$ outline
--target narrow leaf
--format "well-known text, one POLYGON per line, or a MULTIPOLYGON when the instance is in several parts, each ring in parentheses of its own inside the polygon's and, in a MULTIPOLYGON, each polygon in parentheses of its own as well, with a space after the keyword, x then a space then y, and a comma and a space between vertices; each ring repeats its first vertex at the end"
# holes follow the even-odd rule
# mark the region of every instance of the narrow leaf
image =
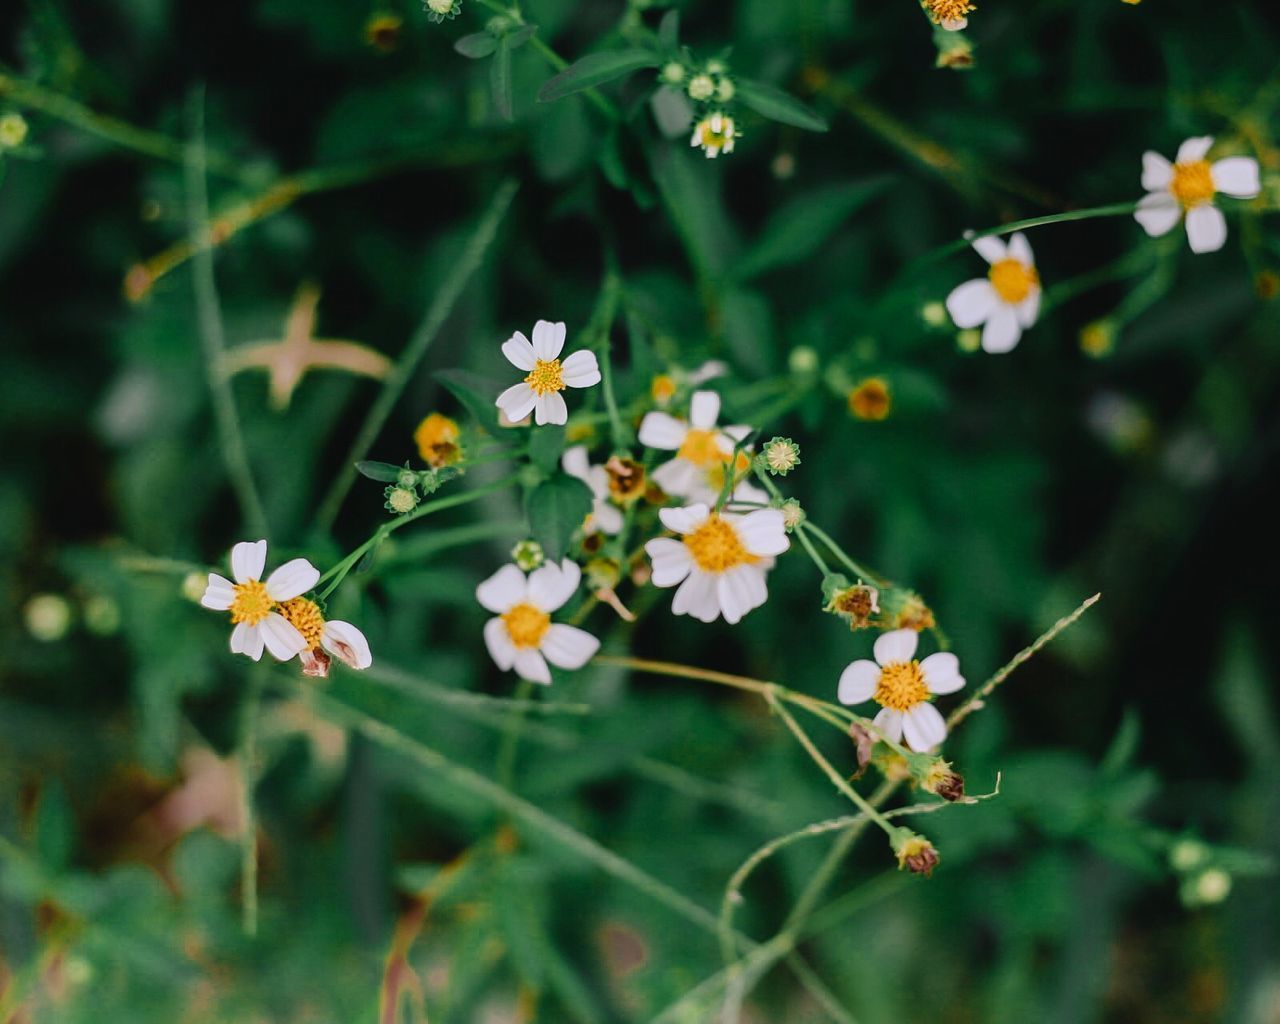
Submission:
POLYGON ((357 472, 369 479, 388 483, 397 481, 402 470, 402 467, 382 462, 366 460, 355 463, 357 472))
POLYGON ((497 39, 488 32, 480 32, 467 35, 460 38, 454 44, 455 51, 467 58, 474 59, 481 59, 494 53, 497 48, 497 39))
POLYGON ((513 106, 511 64, 511 51, 508 37, 503 36, 498 42, 496 51, 490 66, 490 77, 495 107, 502 118, 507 121, 514 121, 513 106))
POLYGON ((828 128, 827 120, 798 100, 774 86, 748 79, 735 78, 737 98, 745 105, 762 116, 772 120, 816 132, 826 132, 828 128))
POLYGON ((538 98, 540 102, 551 102, 615 79, 643 68, 657 67, 660 61, 658 55, 648 50, 630 49, 590 54, 574 63, 546 82, 539 91, 538 98))
POLYGON ((439 370, 432 376, 455 396, 482 428, 493 434, 498 430, 498 416, 495 400, 505 386, 486 379, 468 371, 456 369, 439 370))

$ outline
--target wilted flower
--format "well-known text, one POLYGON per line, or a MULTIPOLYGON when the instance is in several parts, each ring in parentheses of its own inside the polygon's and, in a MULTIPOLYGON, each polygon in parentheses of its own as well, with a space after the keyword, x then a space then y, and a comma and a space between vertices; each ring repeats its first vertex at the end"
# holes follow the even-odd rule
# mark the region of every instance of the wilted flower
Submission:
POLYGON ((601 532, 612 535, 621 531, 624 521, 622 512, 610 502, 610 484, 608 472, 603 465, 590 466, 587 448, 583 446, 575 446, 565 450, 561 462, 564 472, 586 483, 592 492, 593 500, 592 512, 588 516, 582 527, 586 534, 601 532))
POLYGON ((299 596, 280 603, 280 613, 303 636, 306 646, 299 654, 305 675, 316 677, 327 677, 329 666, 329 655, 334 656, 353 669, 362 670, 373 664, 369 645, 363 633, 351 623, 339 620, 326 620, 319 606, 308 598, 299 596))
POLYGON ((870 377, 859 382, 848 392, 847 403, 850 411, 856 418, 866 421, 882 421, 889 416, 892 406, 892 399, 888 383, 882 377, 870 377))
POLYGON ((939 796, 950 803, 963 799, 965 789, 963 776, 953 770, 951 763, 935 757, 920 784, 928 792, 939 796))
POLYGON ((940 860, 937 850, 929 840, 904 828, 899 828, 895 833, 891 841, 893 849, 897 857, 900 870, 907 870, 929 877, 940 860))
POLYGON ((1012 236, 1008 244, 993 235, 973 239, 972 246, 990 265, 987 277, 967 281, 952 291, 945 302, 956 326, 965 329, 983 326, 981 345, 987 353, 1006 353, 1017 345, 1023 330, 1033 326, 1038 316, 1041 298, 1041 286, 1031 247, 1022 232, 1012 236))
POLYGON ((608 477, 608 490, 613 499, 625 505, 635 502, 645 494, 647 482, 644 466, 635 460, 614 455, 609 458, 604 467, 608 477))
POLYGON ((532 345, 522 332, 517 332, 502 345, 503 354, 516 368, 528 372, 523 381, 505 390, 495 402, 511 422, 518 422, 533 412, 536 424, 566 424, 568 417, 567 407, 560 393, 567 387, 584 388, 600 383, 601 377, 596 355, 587 349, 575 352, 562 361, 558 358, 564 346, 566 331, 565 324, 539 320, 534 327, 532 345))
POLYGON ((289 660, 309 647, 300 631, 280 613, 280 604, 302 595, 316 585, 321 574, 306 558, 296 558, 277 568, 264 582, 260 582, 267 553, 267 540, 237 543, 232 549, 230 559, 234 583, 215 573, 210 573, 206 590, 201 600, 203 606, 214 610, 229 611, 234 628, 230 640, 231 650, 259 661, 264 647, 279 661, 289 660))
POLYGON ((1206 156, 1214 141, 1212 135, 1188 139, 1180 146, 1173 164, 1158 153, 1147 151, 1143 156, 1142 186, 1148 193, 1139 203, 1134 216, 1149 236, 1161 236, 1172 230, 1185 214, 1186 230, 1190 247, 1194 253, 1212 252, 1222 248, 1227 236, 1227 226, 1223 213, 1212 203, 1217 193, 1243 199, 1255 198, 1261 190, 1259 166, 1255 159, 1239 156, 1229 157, 1210 164, 1206 156))
POLYGON ((880 613, 879 600, 879 591, 874 587, 860 583, 834 591, 824 609, 845 618, 849 623, 852 631, 868 627, 872 616, 880 613))
POLYGON ((434 469, 457 462, 461 456, 461 450, 459 446, 460 430, 455 420, 436 412, 432 412, 423 419, 415 430, 414 439, 421 459, 434 469))

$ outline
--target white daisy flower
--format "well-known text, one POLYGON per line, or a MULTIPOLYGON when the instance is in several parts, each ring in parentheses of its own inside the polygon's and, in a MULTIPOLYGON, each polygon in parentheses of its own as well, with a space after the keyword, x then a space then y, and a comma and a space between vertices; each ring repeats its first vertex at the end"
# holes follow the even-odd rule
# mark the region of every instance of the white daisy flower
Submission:
POLYGON ((1189 138, 1180 146, 1173 164, 1154 151, 1144 152, 1141 185, 1148 193, 1138 204, 1134 217, 1150 237, 1161 236, 1171 231, 1184 216, 1188 240, 1193 253, 1216 252, 1226 242, 1227 228, 1224 216, 1213 203, 1215 194, 1220 193, 1236 198, 1249 199, 1256 197, 1261 189, 1259 165, 1256 160, 1246 157, 1230 157, 1211 163, 1205 157, 1215 140, 1210 136, 1189 138))
POLYGON ((990 265, 987 277, 971 280, 955 288, 946 299, 946 307, 957 327, 968 330, 984 324, 980 345, 987 353, 1006 353, 1016 346, 1023 330, 1031 327, 1037 319, 1041 298, 1040 280, 1034 264, 1034 256, 1025 235, 1017 233, 1006 243, 993 235, 973 239, 972 246, 990 265))
POLYGON ((672 603, 673 614, 688 614, 707 623, 722 615, 731 625, 767 600, 766 572, 775 557, 790 548, 780 509, 761 509, 746 514, 714 513, 708 505, 700 503, 681 508, 660 509, 659 516, 666 527, 682 536, 678 539, 661 537, 646 542, 645 549, 651 560, 653 584, 660 587, 679 586, 672 603))
POLYGON ((646 414, 639 427, 638 440, 647 447, 676 452, 676 457, 653 471, 652 478, 666 493, 680 497, 690 497, 701 487, 705 493, 707 471, 724 465, 732 460, 736 443, 751 432, 751 427, 739 425, 720 428, 716 426, 721 404, 720 395, 711 391, 697 391, 692 396, 689 422, 682 421, 664 412, 656 411, 646 414))
POLYGON ((722 152, 729 154, 733 152, 735 145, 735 139, 742 134, 736 130, 734 119, 720 112, 716 112, 698 122, 694 128, 690 144, 694 148, 702 148, 707 158, 715 158, 722 152))
POLYGON ((331 655, 355 670, 367 669, 372 663, 370 647, 364 634, 353 624, 340 620, 327 620, 316 602, 300 596, 280 603, 279 610, 286 620, 302 635, 307 646, 298 654, 307 676, 327 677, 331 655))
POLYGON ((918 634, 909 628, 882 633, 873 646, 875 661, 859 660, 847 666, 839 679, 838 698, 842 704, 855 705, 873 698, 882 708, 873 723, 895 742, 905 741, 912 750, 923 752, 938 746, 947 736, 945 720, 930 702, 932 696, 956 692, 966 684, 960 673, 956 654, 940 652, 915 661, 918 634))
POLYGON ((536 424, 565 424, 568 418, 567 407, 561 393, 566 387, 585 388, 600 383, 601 375, 595 354, 587 350, 576 351, 561 362, 559 356, 565 342, 566 325, 539 320, 534 327, 532 345, 522 332, 517 332, 502 345, 502 352, 516 368, 528 372, 523 381, 505 390, 495 402, 510 423, 517 423, 533 412, 536 424))
POLYGON ((579 566, 566 558, 558 565, 549 562, 527 576, 513 564, 505 566, 477 587, 476 600, 488 610, 498 614, 484 626, 484 639, 492 659, 504 671, 514 669, 521 677, 536 683, 549 684, 551 679, 548 663, 564 669, 580 669, 598 650, 600 642, 590 634, 574 626, 551 622, 551 614, 565 604, 577 589, 581 574, 579 566))
POLYGON ((620 532, 624 523, 622 511, 612 504, 609 498, 608 472, 603 465, 590 466, 587 447, 580 445, 567 448, 562 456, 561 464, 564 472, 585 482, 593 494, 593 508, 582 527, 586 534, 602 533, 613 535, 620 532))
POLYGON ((234 627, 230 641, 231 651, 246 655, 256 661, 260 659, 264 647, 278 660, 285 661, 297 656, 308 646, 304 637, 277 609, 280 603, 296 598, 315 586, 321 574, 307 559, 294 559, 277 568, 264 582, 259 582, 265 566, 267 541, 237 543, 232 549, 230 559, 234 583, 215 573, 210 573, 201 604, 207 608, 230 612, 234 627))

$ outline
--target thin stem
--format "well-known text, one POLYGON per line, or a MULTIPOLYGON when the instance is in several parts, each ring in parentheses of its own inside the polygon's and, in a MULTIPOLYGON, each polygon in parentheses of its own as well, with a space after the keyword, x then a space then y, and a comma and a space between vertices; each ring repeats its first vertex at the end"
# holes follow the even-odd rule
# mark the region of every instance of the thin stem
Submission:
POLYGON ((257 824, 254 800, 254 792, 257 776, 257 732, 263 682, 260 665, 249 672, 248 685, 240 717, 240 733, 237 749, 237 755, 241 776, 239 799, 241 862, 241 914, 243 931, 250 936, 256 935, 258 924, 258 869, 257 824))
POLYGON ((816 536, 835 556, 846 568, 856 576, 882 587, 886 587, 890 585, 888 581, 876 574, 871 572, 853 560, 835 540, 828 533, 806 519, 802 525, 802 529, 816 536))
POLYGON ((211 251, 206 242, 209 234, 204 133, 204 92, 198 88, 191 95, 188 106, 191 139, 186 151, 185 173, 187 200, 188 230, 197 254, 193 267, 193 280, 200 336, 222 455, 246 525, 252 533, 261 536, 268 534, 266 516, 252 475, 229 378, 223 370, 225 339, 211 251))
POLYGON ((606 275, 596 309, 591 319, 589 330, 596 332, 595 345, 599 359, 602 379, 602 390, 610 427, 611 442, 615 451, 622 451, 628 448, 630 443, 630 433, 624 424, 617 402, 613 382, 611 331, 615 320, 621 284, 617 271, 611 268, 606 275))
POLYGON ((794 534, 797 538, 824 577, 831 574, 829 568, 809 539, 803 523, 795 529, 794 534))
POLYGON ((519 703, 508 710, 506 723, 495 767, 495 776, 499 784, 505 789, 514 791, 513 782, 520 737, 524 720, 525 709, 522 705, 529 703, 534 684, 530 681, 521 677, 513 699, 519 703))

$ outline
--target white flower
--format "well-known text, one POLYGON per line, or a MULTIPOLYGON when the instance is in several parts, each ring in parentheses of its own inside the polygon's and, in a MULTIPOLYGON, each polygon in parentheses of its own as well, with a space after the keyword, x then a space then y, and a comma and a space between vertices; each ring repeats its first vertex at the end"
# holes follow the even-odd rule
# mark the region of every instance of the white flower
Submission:
POLYGON ((566 669, 579 669, 595 654, 601 643, 585 631, 570 625, 551 622, 551 613, 560 608, 577 590, 581 574, 577 564, 565 558, 559 565, 548 563, 527 576, 514 565, 507 565, 477 587, 476 600, 488 610, 498 614, 484 626, 484 639, 492 659, 504 671, 513 669, 523 678, 536 683, 548 684, 552 681, 547 663, 566 669))
POLYGON ((638 436, 640 443, 647 447, 676 452, 676 457, 656 469, 652 475, 653 480, 669 494, 681 497, 692 497, 696 491, 705 496, 710 487, 706 475, 708 471, 725 465, 731 461, 736 443, 751 432, 750 427, 740 425, 717 428, 716 423, 720 410, 720 396, 713 391, 698 391, 692 395, 689 423, 657 410, 646 414, 640 425, 638 436))
POLYGON ((279 612, 301 635, 306 645, 299 655, 305 675, 323 677, 328 675, 329 659, 324 652, 337 658, 353 669, 362 670, 373 664, 370 648, 365 635, 351 623, 340 620, 326 620, 319 606, 308 598, 300 596, 280 603, 279 612))
POLYGON ((1025 236, 1017 232, 1007 245, 994 235, 973 239, 972 246, 990 265, 987 277, 971 280, 955 288, 946 299, 946 307, 957 327, 967 330, 984 324, 981 341, 982 348, 989 353, 1006 353, 1016 346, 1023 330, 1031 327, 1038 317, 1041 297, 1041 287, 1031 248, 1025 236))
POLYGON ((1134 216, 1150 237, 1161 236, 1171 231, 1184 216, 1190 248, 1196 253, 1212 252, 1221 248, 1226 240, 1227 228, 1224 216, 1213 203, 1216 192, 1240 199, 1256 198, 1261 188, 1259 166, 1255 159, 1244 157, 1229 157, 1210 164, 1206 156, 1213 142, 1213 136, 1188 138, 1180 147, 1173 164, 1157 153, 1150 151, 1143 154, 1142 186, 1148 193, 1139 203, 1134 216))
POLYGON ((586 534, 603 533, 612 535, 620 532, 624 522, 623 513, 609 501, 608 473, 603 465, 590 466, 586 446, 579 445, 565 449, 561 462, 564 472, 585 482, 592 491, 593 507, 582 528, 586 534))
POLYGON ((516 368, 528 372, 523 381, 505 390, 497 399, 495 403, 511 423, 517 423, 533 412, 538 425, 567 423, 567 407, 560 393, 567 387, 584 388, 600 383, 601 375, 595 354, 586 350, 575 352, 562 361, 558 357, 564 345, 566 331, 565 324, 539 320, 534 327, 532 345, 522 332, 517 332, 502 345, 502 352, 516 368))
POLYGON ((931 696, 956 692, 965 685, 956 655, 946 652, 936 653, 920 661, 914 659, 919 636, 914 630, 902 629, 881 634, 874 644, 875 661, 859 660, 847 666, 839 679, 838 700, 845 705, 859 704, 873 698, 882 706, 873 723, 895 742, 904 740, 912 750, 923 752, 939 745, 947 735, 945 720, 930 702, 931 696))
POLYGON ((767 600, 766 571, 773 563, 773 557, 789 549, 782 512, 777 509, 762 509, 745 514, 715 513, 704 503, 659 511, 664 526, 681 535, 679 539, 661 537, 649 541, 644 547, 652 562, 652 581, 657 587, 679 586, 672 603, 673 614, 687 614, 708 623, 722 614, 727 622, 734 623, 767 600))
POLYGON ((701 147, 708 158, 715 158, 722 152, 728 154, 733 152, 736 138, 742 133, 736 131, 735 124, 732 117, 716 112, 701 120, 695 125, 690 145, 695 148, 701 147))
POLYGON ((307 642, 299 631, 277 609, 281 603, 298 597, 316 585, 321 573, 304 558, 294 559, 277 568, 263 583, 259 581, 265 567, 267 540, 237 543, 232 549, 230 559, 234 583, 215 573, 210 573, 201 604, 207 608, 231 612, 231 620, 235 625, 230 641, 231 650, 259 661, 264 647, 277 659, 283 661, 293 658, 307 648, 307 642))

